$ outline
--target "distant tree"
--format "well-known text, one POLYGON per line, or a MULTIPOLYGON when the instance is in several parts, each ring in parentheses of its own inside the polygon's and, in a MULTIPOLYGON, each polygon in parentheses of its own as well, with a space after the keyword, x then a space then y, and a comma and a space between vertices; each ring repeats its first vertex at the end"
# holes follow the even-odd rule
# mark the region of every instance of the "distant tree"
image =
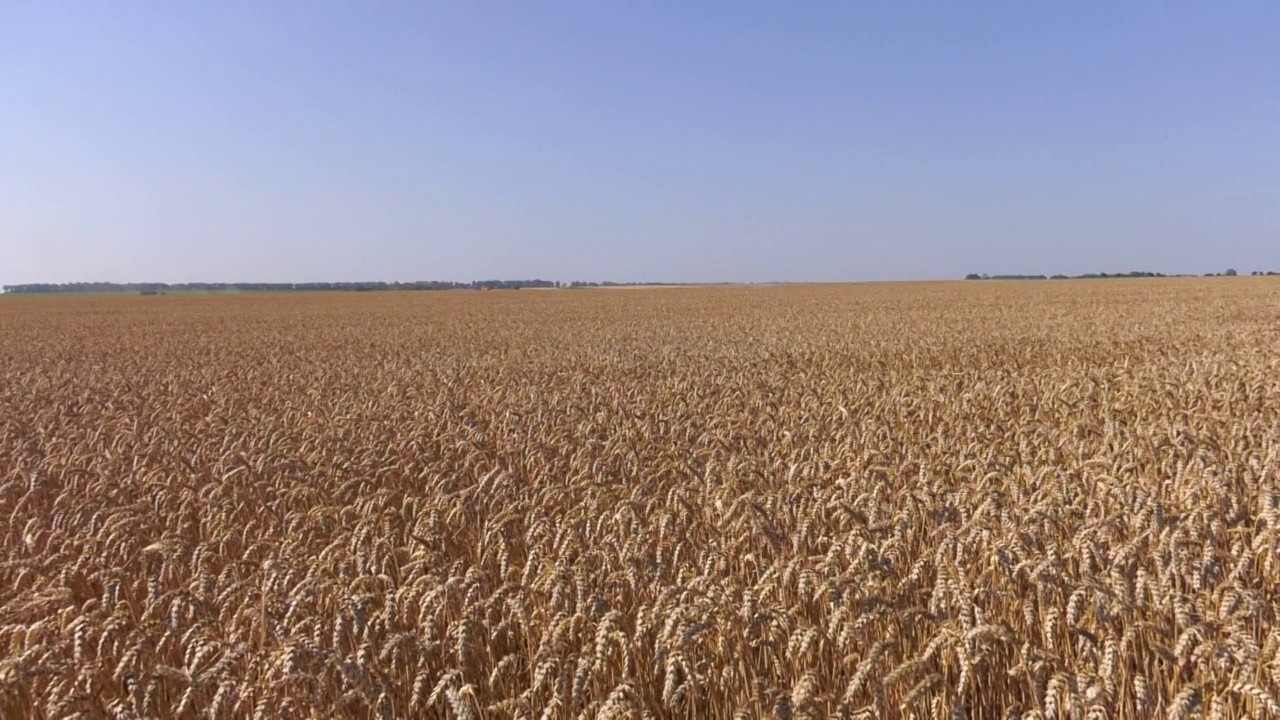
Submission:
POLYGON ((974 273, 968 273, 965 278, 967 280, 981 280, 981 275, 974 273))
POLYGON ((1237 276, 1237 271, 1234 269, 1228 269, 1225 273, 1226 276, 1233 277, 1237 276))

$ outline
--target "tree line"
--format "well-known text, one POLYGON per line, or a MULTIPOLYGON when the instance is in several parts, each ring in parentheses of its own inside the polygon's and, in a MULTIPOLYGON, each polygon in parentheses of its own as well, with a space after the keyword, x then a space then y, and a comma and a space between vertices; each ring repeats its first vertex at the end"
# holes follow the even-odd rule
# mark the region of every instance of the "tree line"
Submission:
MULTIPOLYGON (((1126 273, 1089 273, 1071 276, 1062 274, 1048 275, 1033 275, 1011 274, 992 275, 973 273, 967 274, 965 280, 1037 280, 1132 278, 1196 277, 1201 277, 1195 274, 1181 274, 1167 275, 1163 273, 1153 272, 1134 271, 1126 273)), ((1202 277, 1233 277, 1239 275, 1235 269, 1229 269, 1221 273, 1204 273, 1202 277)), ((1274 271, 1252 271, 1251 276, 1276 276, 1280 274, 1274 271)))
POLYGON ((523 280, 480 280, 468 282, 434 281, 394 282, 371 281, 355 282, 255 283, 232 282, 226 283, 124 283, 102 282, 38 283, 2 286, 5 293, 28 294, 73 293, 126 293, 141 294, 223 292, 325 292, 344 291, 359 292, 382 291, 477 290, 578 287, 619 285, 623 283, 574 282, 568 283, 538 279, 523 280))

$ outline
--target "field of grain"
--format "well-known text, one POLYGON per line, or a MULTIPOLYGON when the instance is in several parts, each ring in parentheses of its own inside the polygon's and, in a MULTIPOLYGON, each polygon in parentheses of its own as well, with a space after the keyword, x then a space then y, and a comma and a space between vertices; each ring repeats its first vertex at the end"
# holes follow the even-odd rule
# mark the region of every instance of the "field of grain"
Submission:
POLYGON ((1280 282, 1269 279, 1209 279, 522 292, 0 299, 0 714, 4 717, 178 717, 725 718, 734 717, 1107 718, 1280 716, 1280 282))

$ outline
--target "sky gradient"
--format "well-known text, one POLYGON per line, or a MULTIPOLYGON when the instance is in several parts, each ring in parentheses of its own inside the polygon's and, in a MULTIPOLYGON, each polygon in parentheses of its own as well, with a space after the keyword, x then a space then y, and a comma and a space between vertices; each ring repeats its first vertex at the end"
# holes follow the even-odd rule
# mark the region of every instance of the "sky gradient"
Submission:
POLYGON ((1025 3, 672 2, 616 3, 63 2, 0 0, 0 284, 77 281, 300 281, 528 278, 634 281, 820 281, 957 278, 969 272, 1020 273, 1280 271, 1280 3, 1025 3))

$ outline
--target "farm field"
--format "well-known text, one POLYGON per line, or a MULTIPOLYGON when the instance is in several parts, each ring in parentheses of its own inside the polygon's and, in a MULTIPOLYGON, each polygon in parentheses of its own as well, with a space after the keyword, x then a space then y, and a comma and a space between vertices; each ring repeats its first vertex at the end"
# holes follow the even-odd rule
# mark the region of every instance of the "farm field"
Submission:
POLYGON ((602 290, 0 299, 0 717, 445 718, 1108 718, 1280 716, 1280 283, 1273 277, 602 290))

